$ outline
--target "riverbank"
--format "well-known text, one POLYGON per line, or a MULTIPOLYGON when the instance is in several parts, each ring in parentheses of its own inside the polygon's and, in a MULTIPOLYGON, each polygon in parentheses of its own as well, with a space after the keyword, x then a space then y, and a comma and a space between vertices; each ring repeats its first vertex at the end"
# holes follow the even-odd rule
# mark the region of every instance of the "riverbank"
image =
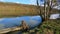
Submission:
MULTIPOLYGON (((23 34, 32 34, 33 33, 33 34, 37 34, 38 33, 38 34, 60 34, 60 20, 47 20, 47 21, 45 21, 40 25, 39 26, 33 29, 28 32, 28 31, 24 31, 24 32, 22 32, 23 34)), ((19 34, 21 33, 20 31, 10 32, 10 34, 18 34, 18 32, 20 32, 19 34)))

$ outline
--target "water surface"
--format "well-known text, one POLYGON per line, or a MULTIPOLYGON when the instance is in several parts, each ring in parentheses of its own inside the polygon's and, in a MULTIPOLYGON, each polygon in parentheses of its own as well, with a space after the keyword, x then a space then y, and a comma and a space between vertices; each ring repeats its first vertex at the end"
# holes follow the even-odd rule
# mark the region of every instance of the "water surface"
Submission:
POLYGON ((21 17, 17 17, 5 18, 0 18, 0 31, 2 29, 14 27, 19 26, 21 25, 21 21, 24 20, 26 23, 26 25, 27 23, 29 27, 30 25, 30 28, 37 26, 42 22, 42 20, 41 16, 23 16, 21 17))

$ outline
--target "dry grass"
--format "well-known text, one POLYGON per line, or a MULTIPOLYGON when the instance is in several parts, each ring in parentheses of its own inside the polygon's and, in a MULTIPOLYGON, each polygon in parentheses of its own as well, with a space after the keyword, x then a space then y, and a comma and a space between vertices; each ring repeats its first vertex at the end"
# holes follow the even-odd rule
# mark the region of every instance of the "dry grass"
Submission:
MULTIPOLYGON (((37 6, 31 5, 18 4, 14 3, 4 3, 0 2, 0 17, 4 17, 17 16, 21 16, 34 15, 38 15, 38 11, 36 10, 40 10, 40 9, 37 9, 37 6)), ((52 9, 54 10, 50 11, 52 13, 58 13, 58 10, 52 9)), ((44 16, 44 11, 43 7, 41 7, 41 15, 42 13, 44 16)))
POLYGON ((37 14, 36 10, 37 10, 36 6, 28 5, 19 4, 11 3, 13 4, 9 3, 0 3, 0 16, 18 16, 31 15, 36 15, 37 14))

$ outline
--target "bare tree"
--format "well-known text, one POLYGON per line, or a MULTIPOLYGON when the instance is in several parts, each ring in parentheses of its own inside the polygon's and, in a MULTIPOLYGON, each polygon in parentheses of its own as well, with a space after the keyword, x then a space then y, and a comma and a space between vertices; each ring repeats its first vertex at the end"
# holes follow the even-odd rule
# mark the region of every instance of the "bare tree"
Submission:
POLYGON ((47 4, 46 0, 44 0, 44 17, 46 21, 47 17, 47 10, 46 6, 47 4))
POLYGON ((52 10, 52 0, 44 0, 44 13, 45 11, 44 18, 47 19, 48 19, 50 14, 52 13, 50 13, 52 10))
POLYGON ((37 2, 37 6, 39 6, 39 4, 38 0, 36 0, 37 2))
POLYGON ((57 0, 52 0, 54 6, 57 5, 57 0))
POLYGON ((39 4, 39 0, 36 0, 37 4, 37 11, 40 16, 41 14, 41 10, 39 4))
POLYGON ((37 8, 38 10, 37 11, 39 15, 41 15, 43 18, 48 19, 50 14, 51 14, 52 11, 52 7, 53 7, 52 5, 53 5, 53 3, 56 3, 56 0, 44 0, 44 15, 42 16, 41 8, 40 8, 40 2, 38 2, 39 0, 36 0, 37 1, 37 8), (43 16, 44 16, 44 17, 43 16))
POLYGON ((38 14, 42 17, 43 20, 42 10, 41 9, 40 2, 39 1, 41 0, 36 0, 37 2, 37 10, 38 14))

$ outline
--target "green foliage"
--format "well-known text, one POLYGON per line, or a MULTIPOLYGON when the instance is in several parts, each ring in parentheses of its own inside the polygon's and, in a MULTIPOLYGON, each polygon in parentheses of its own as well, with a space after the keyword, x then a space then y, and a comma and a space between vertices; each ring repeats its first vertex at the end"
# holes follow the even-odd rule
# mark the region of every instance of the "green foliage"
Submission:
MULTIPOLYGON (((41 26, 40 24, 40 27, 35 27, 37 28, 33 29, 34 33, 39 32, 41 34, 48 34, 46 33, 53 34, 60 34, 60 20, 46 20, 48 21, 44 21, 41 26)), ((32 33, 31 31, 30 33, 32 33)))
POLYGON ((40 29, 44 29, 53 30, 53 33, 58 34, 59 34, 60 30, 60 20, 47 20, 49 21, 44 21, 42 25, 41 24, 40 29))

